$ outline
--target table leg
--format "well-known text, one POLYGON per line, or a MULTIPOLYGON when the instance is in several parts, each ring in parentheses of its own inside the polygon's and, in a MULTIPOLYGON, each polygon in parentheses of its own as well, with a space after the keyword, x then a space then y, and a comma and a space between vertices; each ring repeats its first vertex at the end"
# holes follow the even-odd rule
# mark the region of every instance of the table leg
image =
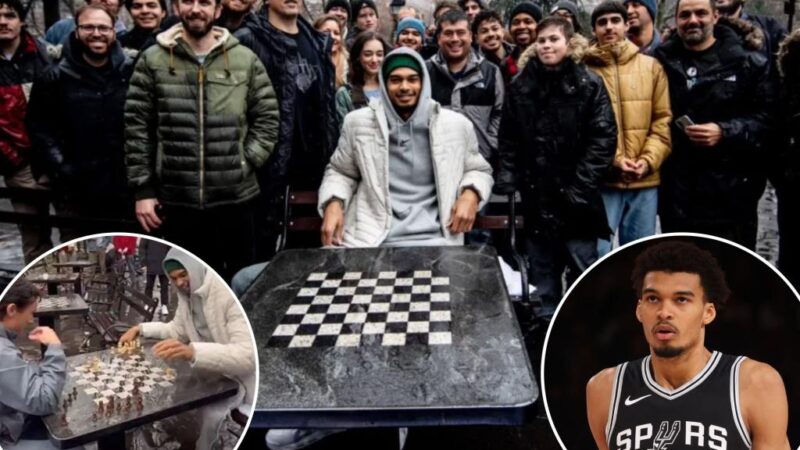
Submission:
POLYGON ((77 294, 81 295, 82 293, 82 283, 80 275, 76 280, 74 286, 74 292, 77 294))
POLYGON ((102 438, 97 440, 97 446, 98 450, 122 450, 126 448, 125 431, 115 433, 111 434, 102 438))
POLYGON ((57 295, 58 293, 58 285, 55 283, 49 283, 47 284, 48 294, 51 295, 57 295))

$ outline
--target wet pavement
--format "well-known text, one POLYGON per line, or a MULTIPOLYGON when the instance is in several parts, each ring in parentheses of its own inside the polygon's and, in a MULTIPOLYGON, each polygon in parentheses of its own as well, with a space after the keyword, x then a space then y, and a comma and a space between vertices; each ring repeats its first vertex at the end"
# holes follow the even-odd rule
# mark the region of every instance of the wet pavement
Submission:
MULTIPOLYGON (((531 450, 547 450, 559 448, 546 419, 540 413, 523 427, 490 427, 486 426, 414 428, 409 431, 405 449, 410 450, 452 448, 482 450, 486 449, 531 450)), ((193 448, 193 441, 196 436, 197 416, 190 412, 154 424, 128 434, 128 448, 139 450, 162 449, 169 450, 193 448)), ((313 450, 397 448, 397 433, 395 429, 370 429, 366 430, 353 430, 332 436, 309 448, 313 450)), ((757 252, 774 265, 778 255, 777 205, 774 190, 769 186, 759 204, 759 231, 757 252)), ((79 317, 69 317, 59 322, 57 329, 68 351, 76 352, 87 337, 89 348, 101 348, 99 336, 84 332, 92 329, 79 317)), ((0 224, 0 269, 20 270, 23 265, 19 235, 14 224, 0 224)), ((229 449, 235 445, 241 430, 237 425, 231 422, 224 425, 222 434, 223 448, 229 449)), ((240 449, 264 448, 264 438, 265 430, 252 430, 246 435, 240 449)), ((38 358, 38 347, 29 341, 24 347, 31 358, 38 358)), ((10 205, 6 199, 0 202, 0 210, 11 210, 10 205)), ((125 315, 124 320, 135 323, 135 317, 125 315)), ((174 310, 175 305, 171 305, 170 311, 174 310)))
MULTIPOLYGON (((136 429, 126 433, 127 448, 131 450, 165 450, 194 449, 197 437, 197 430, 199 426, 199 417, 196 411, 190 411, 136 429)), ((65 352, 68 356, 81 353, 92 352, 104 349, 105 343, 100 335, 84 316, 64 316, 56 320, 55 330, 64 345, 65 352)), ((233 449, 242 433, 242 428, 230 419, 223 424, 218 449, 227 450, 233 449)), ((38 360, 40 356, 39 345, 21 334, 17 342, 23 353, 23 357, 30 360, 38 360)), ((132 326, 142 321, 140 315, 129 308, 123 308, 119 321, 132 326)), ((157 313, 153 320, 166 322, 172 319, 177 305, 174 302, 168 306, 169 314, 164 317, 157 313)), ((107 300, 98 294, 93 289, 88 302, 107 300)), ((59 293, 71 292, 71 287, 62 286, 59 293)), ((144 276, 134 281, 140 286, 144 286, 144 276)), ((84 447, 88 450, 96 448, 95 443, 84 447)), ((160 291, 157 284, 154 290, 156 297, 160 291)), ((90 277, 87 270, 84 275, 84 280, 90 277)), ((42 272, 38 267, 34 272, 42 272)))

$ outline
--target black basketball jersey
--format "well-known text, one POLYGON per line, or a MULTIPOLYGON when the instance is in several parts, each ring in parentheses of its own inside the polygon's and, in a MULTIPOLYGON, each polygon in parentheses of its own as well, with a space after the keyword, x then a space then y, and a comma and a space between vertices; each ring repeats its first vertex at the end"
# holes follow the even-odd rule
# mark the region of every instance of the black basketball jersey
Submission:
POLYGON ((607 442, 610 450, 686 450, 690 449, 735 450, 751 448, 750 436, 743 422, 739 405, 739 369, 745 357, 727 355, 714 351, 705 367, 692 379, 676 390, 667 390, 656 383, 650 362, 651 356, 624 363, 617 367, 606 429, 607 442))

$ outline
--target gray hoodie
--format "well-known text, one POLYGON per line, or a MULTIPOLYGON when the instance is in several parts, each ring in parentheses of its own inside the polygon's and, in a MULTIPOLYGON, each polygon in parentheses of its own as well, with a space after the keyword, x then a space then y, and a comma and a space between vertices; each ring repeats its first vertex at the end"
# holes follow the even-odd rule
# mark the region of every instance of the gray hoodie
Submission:
POLYGON ((416 51, 401 47, 390 52, 384 60, 398 54, 405 54, 414 57, 421 66, 422 88, 416 109, 408 119, 404 120, 397 114, 389 98, 382 72, 379 75, 381 97, 389 128, 389 190, 392 213, 390 231, 381 246, 424 246, 449 245, 442 232, 438 208, 434 168, 432 160, 429 125, 432 107, 430 78, 424 61, 416 51))

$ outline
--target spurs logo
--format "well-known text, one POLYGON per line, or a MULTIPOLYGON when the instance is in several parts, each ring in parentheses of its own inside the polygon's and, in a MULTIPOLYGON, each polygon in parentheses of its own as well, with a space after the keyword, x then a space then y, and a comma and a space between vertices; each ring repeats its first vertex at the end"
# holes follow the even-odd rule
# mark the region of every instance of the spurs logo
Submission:
POLYGON ((662 421, 659 427, 659 431, 653 441, 653 446, 650 450, 666 450, 676 439, 680 431, 681 426, 680 421, 673 421, 668 433, 669 421, 662 421))

